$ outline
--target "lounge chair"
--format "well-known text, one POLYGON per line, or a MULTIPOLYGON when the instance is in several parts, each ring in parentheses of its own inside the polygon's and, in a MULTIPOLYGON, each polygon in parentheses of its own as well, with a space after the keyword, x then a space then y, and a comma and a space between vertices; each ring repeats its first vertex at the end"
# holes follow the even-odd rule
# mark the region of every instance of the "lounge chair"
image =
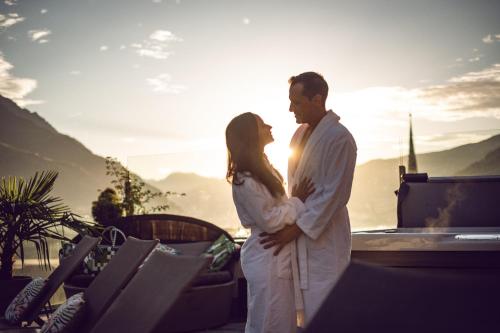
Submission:
POLYGON ((91 331, 93 333, 112 333, 116 332, 143 333, 162 332, 161 321, 177 301, 183 292, 197 276, 209 263, 207 258, 192 256, 174 256, 156 251, 131 280, 91 331))
MULTIPOLYGON (((183 295, 164 319, 166 328, 163 333, 174 333, 200 330, 222 326, 228 323, 233 315, 246 317, 246 310, 236 300, 236 296, 243 297, 246 292, 246 283, 238 278, 236 271, 239 265, 238 254, 234 253, 233 257, 223 270, 215 272, 204 272, 197 277, 192 286, 183 295), (172 318, 184 318, 176 321, 172 325, 172 318)), ((212 223, 191 217, 168 214, 154 214, 152 215, 136 215, 124 217, 119 226, 123 228, 126 233, 144 239, 158 239, 162 242, 180 251, 182 255, 192 255, 197 256, 201 254, 216 240, 222 235, 233 241, 231 234, 212 223)))
MULTIPOLYGON (((158 240, 140 240, 129 236, 126 241, 120 248, 103 270, 93 281, 90 285, 84 292, 85 305, 83 314, 77 332, 80 333, 89 332, 123 288, 135 274, 139 266, 158 243, 158 240)), ((23 333, 34 333, 39 331, 39 329, 33 328, 29 330, 23 328, 16 331, 10 330, 5 333, 12 333, 16 332, 23 333)))
POLYGON ((140 240, 129 236, 126 241, 120 248, 103 270, 97 276, 84 292, 85 305, 84 318, 78 332, 88 332, 96 323, 120 292, 124 288, 137 271, 137 269, 144 261, 147 256, 154 248, 158 244, 159 240, 140 240))
MULTIPOLYGON (((246 302, 237 302, 236 294, 246 295, 246 285, 243 280, 238 280, 237 270, 239 265, 237 252, 224 269, 216 272, 206 271, 201 273, 165 318, 164 321, 169 324, 163 333, 175 333, 206 329, 225 325, 233 318, 246 318, 246 302), (173 326, 171 318, 185 318, 182 320, 175 320, 173 326)), ((228 239, 233 240, 226 231, 211 223, 190 217, 167 214, 149 214, 124 217, 117 226, 123 229, 127 235, 143 239, 157 239, 171 247, 180 251, 181 255, 199 256, 217 240, 221 235, 225 235, 228 239)), ((93 278, 87 275, 78 275, 65 282, 64 289, 67 297, 84 290, 89 286, 93 278)))
POLYGON ((480 270, 450 270, 435 268, 420 269, 410 268, 390 268, 352 262, 332 290, 311 322, 306 328, 306 332, 316 333, 329 332, 411 332, 498 332, 500 325, 500 316, 498 316, 498 301, 500 297, 499 270, 493 271, 486 274, 480 270))
MULTIPOLYGON (((49 275, 43 288, 39 295, 29 306, 26 310, 21 320, 29 325, 35 322, 39 324, 43 323, 39 316, 41 311, 64 281, 79 267, 84 259, 97 244, 99 242, 99 238, 85 236, 76 246, 71 255, 61 260, 59 266, 49 275)), ((7 322, 4 318, 0 318, 0 330, 13 329, 22 325, 13 325, 7 322)))

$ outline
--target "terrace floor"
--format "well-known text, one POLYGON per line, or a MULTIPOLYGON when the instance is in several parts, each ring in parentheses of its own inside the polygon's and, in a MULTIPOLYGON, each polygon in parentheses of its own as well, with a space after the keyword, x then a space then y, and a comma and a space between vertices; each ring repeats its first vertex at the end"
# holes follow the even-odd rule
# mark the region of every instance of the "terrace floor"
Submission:
POLYGON ((207 330, 197 331, 197 333, 241 333, 245 331, 245 324, 246 323, 243 322, 239 323, 230 323, 219 328, 207 330))

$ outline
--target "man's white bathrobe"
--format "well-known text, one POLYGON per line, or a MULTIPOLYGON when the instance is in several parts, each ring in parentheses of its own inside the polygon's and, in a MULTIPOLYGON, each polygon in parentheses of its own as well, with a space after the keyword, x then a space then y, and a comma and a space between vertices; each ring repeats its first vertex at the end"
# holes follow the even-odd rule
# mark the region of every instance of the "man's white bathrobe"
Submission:
POLYGON ((243 227, 251 229, 251 234, 242 247, 240 259, 243 272, 248 284, 248 312, 245 333, 292 333, 296 331, 295 289, 292 278, 292 270, 291 255, 293 243, 287 244, 277 257, 273 255, 273 249, 265 250, 259 242, 259 234, 263 232, 274 233, 288 224, 294 223, 302 211, 306 210, 304 205, 297 197, 288 198, 284 196, 278 199, 273 197, 264 185, 247 174, 237 174, 238 180, 243 180, 243 185, 232 185, 233 197, 239 218, 243 227))
MULTIPOLYGON (((289 189, 300 182, 304 177, 310 177, 317 190, 305 201, 306 211, 300 215, 296 223, 304 233, 296 241, 291 243, 296 246, 300 276, 300 284, 303 294, 305 322, 307 324, 318 309, 342 272, 347 266, 350 260, 351 242, 351 234, 349 217, 346 205, 350 196, 357 152, 355 140, 351 134, 339 121, 340 117, 329 110, 313 131, 305 145, 299 160, 293 156, 289 159, 288 179, 289 189)), ((297 130, 292 139, 291 145, 292 149, 297 148, 308 129, 308 124, 303 124, 297 130)))

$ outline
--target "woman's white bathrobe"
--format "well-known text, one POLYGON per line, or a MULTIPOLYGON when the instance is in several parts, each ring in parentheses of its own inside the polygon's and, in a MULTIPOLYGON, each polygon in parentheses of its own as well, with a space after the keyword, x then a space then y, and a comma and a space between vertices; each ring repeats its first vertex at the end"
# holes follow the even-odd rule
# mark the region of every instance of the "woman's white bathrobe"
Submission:
MULTIPOLYGON (((329 110, 311 134, 304 148, 299 160, 295 157, 290 158, 288 172, 288 183, 290 189, 305 177, 310 177, 315 186, 316 191, 305 202, 306 210, 298 219, 296 223, 304 233, 296 241, 301 286, 304 303, 305 324, 309 322, 350 260, 351 242, 351 236, 349 216, 346 205, 350 196, 356 159, 357 149, 354 139, 351 134, 339 121, 340 117, 329 110)), ((297 130, 291 142, 292 149, 297 148, 308 128, 308 124, 303 124, 297 130)))
POLYGON ((288 224, 292 224, 305 208, 303 203, 296 197, 288 198, 284 196, 278 199, 274 198, 263 184, 257 181, 247 173, 243 174, 237 174, 238 180, 243 180, 243 185, 232 185, 233 198, 241 224, 251 230, 251 234, 244 244, 241 251, 241 264, 243 272, 248 283, 248 313, 245 333, 292 333, 296 331, 296 313, 291 259, 292 243, 285 246, 278 256, 273 256, 273 249, 265 250, 259 242, 259 234, 263 232, 274 233, 288 224))

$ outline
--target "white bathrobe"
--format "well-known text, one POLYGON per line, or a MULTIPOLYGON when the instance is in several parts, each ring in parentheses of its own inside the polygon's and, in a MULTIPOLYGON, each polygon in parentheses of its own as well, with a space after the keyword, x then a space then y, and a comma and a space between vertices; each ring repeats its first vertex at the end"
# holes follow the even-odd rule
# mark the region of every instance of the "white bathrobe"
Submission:
MULTIPOLYGON (((306 177, 310 177, 315 186, 316 190, 305 202, 306 210, 298 219, 296 223, 304 233, 292 244, 297 246, 297 252, 300 276, 300 286, 303 292, 305 323, 309 322, 324 300, 342 272, 347 266, 350 259, 351 243, 351 233, 348 212, 346 205, 350 195, 356 159, 357 150, 354 138, 350 133, 339 121, 340 117, 331 111, 328 112, 313 131, 304 147, 300 160, 292 156, 289 161, 288 178, 289 189, 306 177)), ((291 148, 297 147, 308 128, 308 124, 303 124, 297 130, 292 139, 291 148)))
POLYGON ((259 242, 259 234, 263 232, 274 233, 288 224, 294 223, 302 211, 306 210, 304 205, 297 197, 288 198, 284 196, 278 199, 274 198, 263 184, 257 181, 247 173, 238 175, 239 179, 245 182, 240 185, 232 185, 233 197, 239 218, 243 227, 251 229, 251 234, 244 244, 241 251, 241 264, 244 275, 248 283, 248 312, 245 333, 294 333, 297 327, 294 291, 294 286, 292 278, 292 268, 291 255, 293 243, 287 244, 277 257, 273 255, 273 249, 265 250, 259 242))

